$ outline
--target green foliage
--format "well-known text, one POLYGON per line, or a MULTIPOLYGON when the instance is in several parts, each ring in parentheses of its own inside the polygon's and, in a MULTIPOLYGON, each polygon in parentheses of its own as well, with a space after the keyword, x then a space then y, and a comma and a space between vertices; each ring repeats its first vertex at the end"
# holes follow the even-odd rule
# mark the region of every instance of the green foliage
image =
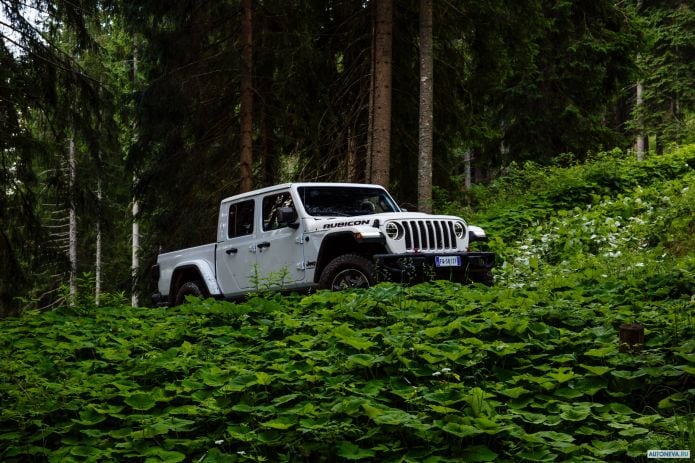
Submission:
MULTIPOLYGON (((259 295, 239 304, 192 299, 188 304, 164 310, 123 307, 61 309, 50 313, 32 312, 0 322, 0 458, 4 461, 237 461, 621 461, 642 457, 652 448, 691 448, 695 435, 695 300, 695 258, 691 244, 695 172, 683 162, 694 154, 690 148, 643 166, 601 155, 585 166, 521 171, 509 183, 542 176, 531 191, 529 204, 547 200, 547 210, 505 243, 492 241, 505 257, 495 287, 466 286, 439 281, 408 287, 384 283, 363 292, 320 292, 305 296, 259 295), (618 348, 618 326, 635 320, 645 327, 645 344, 638 354, 621 353, 618 348), (595 197, 568 181, 578 175, 591 180, 602 193, 595 197)), ((523 200, 501 193, 497 211, 512 203, 522 208, 523 200)))
MULTIPOLYGON (((504 86, 491 98, 500 100, 498 120, 503 126, 501 139, 511 151, 512 159, 550 161, 557 153, 572 152, 581 155, 600 146, 625 146, 626 142, 621 133, 606 123, 607 119, 621 119, 615 104, 624 92, 623 88, 634 69, 634 54, 640 43, 631 12, 624 3, 597 1, 590 4, 560 0, 533 3, 520 17, 520 29, 526 31, 527 50, 522 49, 527 61, 509 70, 504 86)), ((497 147, 487 147, 499 152, 497 147)))
POLYGON ((656 141, 661 149, 671 144, 694 143, 695 133, 692 129, 692 119, 695 112, 695 74, 692 69, 692 62, 695 56, 695 10, 690 2, 665 0, 647 2, 639 13, 646 40, 639 60, 640 78, 644 86, 644 102, 642 107, 635 106, 632 123, 635 128, 642 129, 649 134, 656 134, 656 141))
POLYGON ((573 460, 636 456, 653 447, 675 447, 690 434, 692 391, 687 389, 694 367, 693 323, 680 325, 681 335, 675 336, 671 304, 643 312, 649 341, 641 357, 618 353, 616 327, 624 313, 583 290, 530 291, 526 289, 463 287, 441 281, 408 288, 383 284, 367 292, 319 293, 305 297, 257 299, 238 305, 207 300, 165 310, 110 308, 28 314, 2 323, 0 396, 5 406, 0 414, 0 453, 4 461, 20 461, 33 456, 53 460, 87 461, 91 459, 171 461, 223 458, 227 461, 353 460, 366 459, 423 461, 428 458, 513 461, 520 451, 530 459, 562 455, 573 460))
MULTIPOLYGON (((569 156, 565 162, 558 160, 559 165, 543 166, 529 162, 522 165, 512 164, 506 175, 486 186, 477 186, 470 194, 470 208, 464 209, 452 202, 441 201, 448 212, 461 214, 472 222, 484 227, 490 236, 502 243, 508 243, 530 232, 532 228, 552 217, 561 219, 567 216, 576 216, 576 208, 589 210, 598 205, 609 209, 614 201, 633 204, 630 206, 613 205, 616 215, 621 215, 626 219, 641 212, 640 200, 659 201, 656 197, 663 188, 671 188, 677 198, 686 193, 677 215, 687 210, 688 180, 685 174, 692 173, 695 163, 695 145, 687 145, 667 156, 650 157, 645 162, 638 162, 618 150, 593 154, 584 164, 577 164, 569 156)), ((659 206, 676 214, 677 209, 669 209, 672 204, 664 203, 659 206)), ((688 228, 685 223, 679 226, 688 228)), ((686 233, 681 238, 687 239, 686 233)))

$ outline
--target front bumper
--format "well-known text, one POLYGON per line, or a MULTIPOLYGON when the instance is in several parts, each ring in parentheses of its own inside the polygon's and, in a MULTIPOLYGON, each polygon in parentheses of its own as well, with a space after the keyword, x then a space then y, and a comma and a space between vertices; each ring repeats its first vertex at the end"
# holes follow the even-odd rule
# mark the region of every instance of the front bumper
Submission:
POLYGON ((434 280, 448 280, 461 283, 480 282, 488 285, 492 284, 492 275, 491 270, 495 262, 495 254, 491 252, 464 252, 459 253, 424 254, 420 253, 396 254, 378 254, 374 256, 375 267, 380 279, 403 283, 413 283, 434 280), (444 257, 458 257, 458 265, 438 266, 437 261, 444 257))

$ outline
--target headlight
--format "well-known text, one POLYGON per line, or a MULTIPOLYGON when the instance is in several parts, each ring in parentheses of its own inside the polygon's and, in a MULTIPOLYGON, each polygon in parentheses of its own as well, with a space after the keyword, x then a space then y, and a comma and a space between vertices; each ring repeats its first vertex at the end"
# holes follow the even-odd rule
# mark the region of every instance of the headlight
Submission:
POLYGON ((455 236, 459 239, 463 238, 465 231, 465 227, 463 223, 461 222, 455 222, 453 225, 455 236))
POLYGON ((403 235, 403 231, 402 227, 398 224, 394 222, 390 222, 385 225, 385 230, 386 234, 389 238, 393 240, 397 240, 401 239, 403 235))

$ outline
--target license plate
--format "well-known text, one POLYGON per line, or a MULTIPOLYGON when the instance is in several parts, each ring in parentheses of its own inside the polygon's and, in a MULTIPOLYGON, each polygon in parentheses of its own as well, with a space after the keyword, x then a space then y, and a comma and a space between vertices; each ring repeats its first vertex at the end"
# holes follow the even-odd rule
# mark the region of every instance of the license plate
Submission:
POLYGON ((435 263, 436 267, 456 267, 461 266, 460 256, 435 256, 435 263))

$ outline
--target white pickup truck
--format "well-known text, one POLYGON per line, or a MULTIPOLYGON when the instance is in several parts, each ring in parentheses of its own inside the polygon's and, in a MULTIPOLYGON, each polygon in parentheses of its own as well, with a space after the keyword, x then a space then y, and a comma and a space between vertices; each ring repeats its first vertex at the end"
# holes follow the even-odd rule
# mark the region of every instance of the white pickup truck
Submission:
POLYGON ((182 303, 187 295, 234 299, 263 287, 282 291, 316 288, 338 290, 347 288, 368 287, 381 279, 408 283, 430 279, 448 279, 461 282, 476 281, 491 285, 494 253, 469 251, 469 242, 486 238, 481 228, 468 225, 459 217, 408 212, 400 208, 385 189, 377 185, 340 183, 291 183, 266 188, 230 197, 221 201, 216 243, 160 254, 152 271, 158 287, 152 299, 158 305, 176 305, 182 303))

